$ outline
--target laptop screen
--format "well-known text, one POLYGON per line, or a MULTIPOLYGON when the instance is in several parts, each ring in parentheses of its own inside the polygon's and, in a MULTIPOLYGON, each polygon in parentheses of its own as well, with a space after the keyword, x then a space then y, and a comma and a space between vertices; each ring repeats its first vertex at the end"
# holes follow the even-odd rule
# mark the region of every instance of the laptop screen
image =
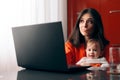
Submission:
POLYGON ((17 59, 18 65, 19 66, 30 69, 34 69, 49 70, 59 71, 67 69, 67 65, 65 53, 64 46, 64 40, 62 27, 62 23, 60 22, 53 22, 49 23, 45 23, 41 24, 30 25, 15 27, 12 28, 14 42, 17 59))

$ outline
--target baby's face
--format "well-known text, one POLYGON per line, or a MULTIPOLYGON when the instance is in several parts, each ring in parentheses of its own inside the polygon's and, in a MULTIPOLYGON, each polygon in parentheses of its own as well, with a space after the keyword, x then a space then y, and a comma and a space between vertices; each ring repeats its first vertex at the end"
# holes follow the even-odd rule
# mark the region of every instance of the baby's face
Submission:
POLYGON ((87 45, 86 52, 86 56, 89 58, 95 59, 99 57, 101 53, 100 47, 99 43, 88 43, 87 45))

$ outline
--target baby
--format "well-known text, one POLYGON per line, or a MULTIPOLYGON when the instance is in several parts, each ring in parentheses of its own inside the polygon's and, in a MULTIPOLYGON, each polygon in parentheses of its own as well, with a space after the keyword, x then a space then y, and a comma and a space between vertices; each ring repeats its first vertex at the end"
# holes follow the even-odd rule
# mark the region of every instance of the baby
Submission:
POLYGON ((96 68, 97 70, 99 66, 99 70, 101 66, 101 69, 105 69, 105 68, 109 67, 109 65, 106 59, 104 58, 106 57, 102 57, 103 48, 101 47, 103 47, 101 42, 99 40, 95 39, 91 39, 87 42, 86 47, 86 57, 84 57, 77 62, 76 65, 85 66, 93 66, 90 68, 94 68, 95 69, 96 68))

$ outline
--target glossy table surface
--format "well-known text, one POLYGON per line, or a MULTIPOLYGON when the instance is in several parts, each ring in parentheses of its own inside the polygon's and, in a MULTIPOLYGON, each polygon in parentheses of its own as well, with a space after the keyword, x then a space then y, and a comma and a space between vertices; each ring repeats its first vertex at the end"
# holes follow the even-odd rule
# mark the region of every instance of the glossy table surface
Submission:
POLYGON ((103 71, 97 70, 89 71, 87 70, 79 72, 70 73, 66 73, 52 72, 42 71, 28 70, 25 69, 17 71, 2 72, 0 74, 0 80, 120 80, 120 75, 113 75, 106 72, 108 71, 103 71))

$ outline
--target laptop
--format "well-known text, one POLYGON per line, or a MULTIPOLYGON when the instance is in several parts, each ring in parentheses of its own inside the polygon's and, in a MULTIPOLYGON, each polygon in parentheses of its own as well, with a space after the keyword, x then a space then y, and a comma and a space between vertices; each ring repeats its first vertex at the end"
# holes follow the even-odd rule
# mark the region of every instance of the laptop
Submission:
POLYGON ((18 66, 28 69, 41 70, 54 71, 67 72, 81 70, 86 69, 86 65, 85 67, 77 66, 73 66, 72 64, 72 67, 68 65, 67 64, 65 52, 64 41, 64 39, 62 25, 61 21, 57 21, 59 22, 54 22, 38 24, 28 25, 23 26, 15 27, 12 28, 13 37, 15 48, 16 53, 17 61, 18 66))

